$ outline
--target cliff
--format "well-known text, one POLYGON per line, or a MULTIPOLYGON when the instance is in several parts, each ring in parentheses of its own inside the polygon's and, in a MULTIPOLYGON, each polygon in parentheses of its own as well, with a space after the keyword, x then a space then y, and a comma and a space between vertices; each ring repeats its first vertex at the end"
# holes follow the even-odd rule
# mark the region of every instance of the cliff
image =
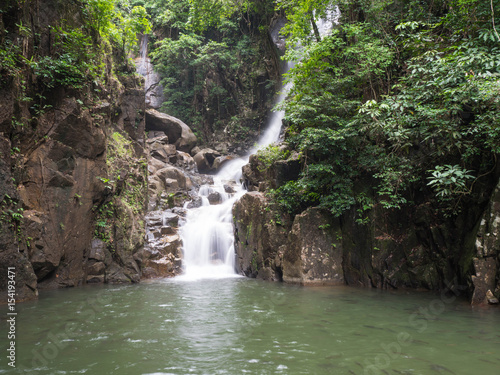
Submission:
POLYGON ((235 205, 233 210, 235 229, 236 266, 239 272, 247 276, 306 285, 337 285, 342 284, 387 289, 407 288, 450 292, 469 298, 473 304, 493 303, 500 293, 500 251, 498 245, 498 214, 499 185, 490 193, 484 192, 482 199, 469 204, 460 214, 445 220, 437 214, 431 203, 422 198, 423 204, 398 209, 388 209, 376 204, 370 208, 354 207, 339 217, 335 217, 327 210, 312 207, 294 216, 284 215, 266 193, 297 176, 297 158, 292 155, 286 160, 278 160, 266 168, 255 155, 243 169, 246 183, 252 191, 243 196, 235 205))
POLYGON ((2 209, 0 224, 0 291, 6 288, 7 267, 15 267, 17 300, 36 298, 39 288, 68 287, 90 282, 134 282, 139 280, 140 269, 133 257, 144 241, 144 226, 142 222, 147 196, 147 164, 144 149, 144 95, 141 79, 137 78, 123 53, 101 38, 79 3, 58 2, 41 0, 33 2, 10 1, 0 16, 0 33, 2 65, 0 72, 0 202, 2 209))

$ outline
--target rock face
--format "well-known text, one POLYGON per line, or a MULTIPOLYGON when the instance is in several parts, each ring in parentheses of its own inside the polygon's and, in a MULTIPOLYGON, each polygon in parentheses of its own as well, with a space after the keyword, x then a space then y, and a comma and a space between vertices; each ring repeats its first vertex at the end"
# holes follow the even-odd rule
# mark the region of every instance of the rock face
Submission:
POLYGON ((269 167, 263 164, 259 159, 257 155, 251 155, 249 159, 249 163, 242 167, 244 181, 248 190, 253 191, 264 191, 268 189, 275 189, 290 180, 295 179, 299 176, 302 166, 299 154, 295 152, 286 160, 278 160, 269 167))
POLYGON ((337 220, 333 220, 318 208, 311 208, 295 217, 288 240, 288 247, 284 253, 282 262, 283 278, 284 282, 296 283, 304 285, 317 284, 325 284, 340 285, 344 283, 342 263, 343 255, 340 226, 337 220))
POLYGON ((294 169, 280 169, 285 173, 277 174, 273 171, 282 167, 262 168, 258 158, 254 157, 243 169, 246 182, 251 189, 258 190, 246 194, 236 203, 233 211, 236 241, 237 267, 240 273, 253 277, 265 274, 271 279, 300 284, 342 284, 382 288, 411 288, 433 290, 447 290, 463 297, 472 295, 472 303, 496 303, 500 296, 500 210, 500 185, 494 192, 485 210, 481 204, 473 205, 452 221, 435 220, 435 212, 427 203, 388 211, 379 205, 365 211, 354 208, 335 220, 329 213, 316 208, 310 208, 291 219, 275 210, 270 204, 262 191, 279 186, 294 174, 294 169))
POLYGON ((137 256, 138 261, 140 262, 143 279, 174 276, 181 273, 182 257, 182 242, 178 234, 179 216, 171 211, 151 211, 145 217, 147 229, 146 238, 146 243, 144 247, 137 256))
POLYGON ((237 258, 236 268, 246 276, 305 285, 338 285, 344 283, 342 263, 343 255, 339 224, 319 209, 310 209, 295 218, 290 231, 286 230, 287 225, 279 225, 273 220, 275 216, 268 208, 268 201, 261 192, 248 192, 235 205, 233 209, 235 228, 235 246, 237 258))
POLYGON ((494 192, 481 220, 475 243, 475 252, 473 260, 475 274, 471 276, 474 288, 472 299, 473 304, 497 303, 500 296, 500 182, 494 192))
POLYGON ((286 240, 286 233, 284 229, 277 226, 272 222, 272 217, 268 211, 266 211, 267 201, 264 195, 258 192, 251 192, 246 194, 235 204, 233 208, 236 260, 236 268, 243 274, 250 277, 258 277, 264 279, 277 281, 282 280, 282 273, 281 260, 287 245, 286 240))
MULTIPOLYGON (((110 57, 103 61, 106 65, 102 82, 97 82, 77 88, 61 85, 45 88, 36 101, 32 99, 44 83, 41 76, 33 74, 27 69, 11 72, 14 76, 8 79, 2 70, 0 89, 0 203, 3 212, 10 213, 0 219, 0 268, 11 266, 17 269, 18 300, 36 298, 37 289, 75 286, 90 282, 135 282, 140 280, 140 270, 134 256, 144 243, 144 224, 142 220, 146 205, 147 184, 146 156, 144 150, 144 93, 141 80, 133 75, 130 67, 121 66, 110 57), (111 71, 120 71, 114 76, 111 71), (26 100, 17 100, 24 95, 26 100)), ((52 29, 48 25, 61 24, 63 19, 76 24, 67 27, 80 27, 78 17, 72 17, 80 11, 79 5, 71 3, 55 8, 51 2, 43 1, 10 8, 8 16, 11 21, 7 24, 0 23, 3 35, 17 33, 16 23, 26 25, 40 32, 35 42, 34 35, 22 36, 24 58, 28 60, 34 55, 49 56, 58 49, 52 29)), ((0 290, 5 290, 5 271, 0 275, 0 290)))
POLYGON ((146 131, 161 131, 165 133, 168 138, 170 143, 174 144, 178 150, 189 153, 193 147, 195 147, 197 140, 195 135, 187 125, 180 120, 172 116, 160 112, 154 109, 148 109, 146 112, 146 131))

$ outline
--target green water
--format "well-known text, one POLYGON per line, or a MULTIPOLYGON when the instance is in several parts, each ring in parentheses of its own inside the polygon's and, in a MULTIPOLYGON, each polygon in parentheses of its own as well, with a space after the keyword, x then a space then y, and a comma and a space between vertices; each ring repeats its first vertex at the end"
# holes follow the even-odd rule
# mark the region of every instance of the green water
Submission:
POLYGON ((426 293, 392 293, 344 287, 305 288, 240 278, 193 281, 166 280, 125 286, 100 286, 42 292, 39 301, 17 304, 16 339, 16 371, 7 366, 7 312, 5 306, 1 306, 0 374, 9 374, 258 374, 500 374, 500 309, 473 309, 460 299, 444 298, 426 293))

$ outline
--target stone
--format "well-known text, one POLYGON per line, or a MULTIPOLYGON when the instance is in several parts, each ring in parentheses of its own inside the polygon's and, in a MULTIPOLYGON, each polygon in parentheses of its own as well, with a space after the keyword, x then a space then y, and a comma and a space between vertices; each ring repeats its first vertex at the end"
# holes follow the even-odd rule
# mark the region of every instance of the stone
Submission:
POLYGON ((499 300, 495 297, 491 291, 492 290, 488 290, 486 293, 486 297, 489 304, 499 304, 499 300))
POLYGON ((210 204, 213 205, 219 204, 222 202, 222 198, 219 192, 213 192, 209 193, 208 197, 207 197, 210 204))
POLYGON ((194 157, 195 155, 201 151, 201 148, 198 146, 196 146, 191 150, 190 155, 194 157))
POLYGON ((165 145, 169 144, 168 139, 164 132, 150 132, 148 135, 147 143, 149 144, 158 143, 164 145, 165 145))
POLYGON ((194 197, 187 205, 187 207, 188 209, 197 208, 201 207, 203 203, 201 197, 194 197))
POLYGON ((104 263, 102 262, 94 262, 88 265, 87 266, 87 274, 90 275, 104 275, 105 269, 106 267, 104 263))
POLYGON ((228 184, 224 184, 223 187, 225 192, 229 194, 234 194, 236 191, 234 187, 228 184))
POLYGON ((295 217, 289 237, 288 247, 283 256, 283 281, 305 285, 342 285, 344 281, 342 263, 343 254, 341 241, 338 239, 341 234, 339 223, 319 208, 309 208, 303 213, 295 217))
POLYGON ((173 227, 167 226, 163 226, 160 230, 162 235, 169 235, 176 234, 177 232, 173 227))
POLYGON ((187 171, 194 172, 198 172, 197 165, 192 156, 187 153, 181 151, 177 151, 175 156, 175 160, 170 159, 173 164, 179 168, 180 168, 187 171))
POLYGON ((177 227, 179 222, 179 217, 177 214, 170 212, 165 212, 163 215, 163 221, 164 225, 167 225, 173 227, 177 227))
MULTIPOLYGON (((164 132, 162 131, 148 131, 148 139, 152 139, 163 136, 166 136, 164 132)), ((167 138, 168 140, 168 137, 167 138)))
POLYGON ((200 150, 194 157, 194 160, 196 163, 199 173, 206 173, 213 172, 217 169, 215 168, 214 163, 217 158, 221 156, 220 152, 207 148, 200 150))
POLYGON ((93 259, 99 261, 104 261, 106 257, 106 245, 102 240, 98 239, 94 238, 91 243, 91 247, 89 255, 89 259, 93 259))
POLYGON ((220 156, 216 157, 213 163, 212 168, 216 170, 218 170, 225 164, 230 161, 234 159, 234 156, 228 155, 222 155, 224 156, 220 156))
MULTIPOLYGON (((181 170, 173 166, 165 166, 165 167, 157 171, 156 174, 164 183, 167 179, 176 180, 178 184, 178 188, 184 190, 188 190, 192 188, 192 183, 189 177, 181 170)), ((165 188, 168 192, 169 185, 165 185, 165 188)))
POLYGON ((188 126, 180 120, 174 117, 158 111, 154 109, 146 109, 146 130, 163 131, 167 136, 170 143, 175 144, 177 149, 186 152, 190 152, 197 142, 197 138, 188 126))
POLYGON ((273 276, 271 278, 269 270, 262 271, 261 277, 272 280, 281 280, 281 268, 274 263, 280 246, 287 242, 286 232, 283 227, 278 228, 272 221, 271 213, 266 209, 267 205, 267 200, 264 194, 259 192, 249 192, 242 196, 233 206, 234 229, 236 260, 236 266, 237 272, 249 277, 257 277, 262 268, 271 267, 273 276))
POLYGON ((164 144, 159 142, 155 142, 149 145, 149 149, 151 157, 156 159, 164 163, 168 163, 171 158, 175 156, 177 151, 175 145, 171 144, 164 144))

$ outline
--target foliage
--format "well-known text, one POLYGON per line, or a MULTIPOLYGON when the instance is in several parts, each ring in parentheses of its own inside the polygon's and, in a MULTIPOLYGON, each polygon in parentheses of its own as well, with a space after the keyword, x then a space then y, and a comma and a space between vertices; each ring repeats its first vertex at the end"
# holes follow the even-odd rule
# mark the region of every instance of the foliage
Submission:
MULTIPOLYGON (((168 36, 157 42, 150 54, 156 70, 161 74, 165 100, 162 106, 163 111, 181 119, 193 127, 196 134, 203 141, 211 141, 216 131, 237 129, 236 122, 242 123, 241 117, 252 118, 255 107, 266 107, 264 102, 253 106, 256 78, 264 73, 256 71, 262 63, 257 59, 262 53, 261 48, 252 34, 254 28, 247 22, 258 2, 221 0, 217 1, 193 0, 174 1, 164 0, 157 2, 144 0, 144 5, 148 11, 158 14, 155 18, 156 27, 168 36)), ((239 135, 246 136, 244 131, 239 135)))
POLYGON ((457 165, 449 165, 439 166, 439 165, 434 168, 436 169, 428 171, 433 175, 428 179, 430 180, 428 184, 434 188, 438 197, 450 196, 456 194, 467 194, 467 189, 466 180, 474 178, 475 177, 468 173, 473 171, 468 171, 457 165))
POLYGON ((354 204, 362 205, 356 187, 359 181, 368 182, 380 204, 387 208, 396 208, 412 203, 416 193, 434 195, 434 200, 456 212, 466 197, 474 194, 470 181, 479 179, 491 171, 500 142, 500 106, 499 100, 500 52, 498 35, 492 26, 499 21, 490 9, 500 6, 500 1, 455 0, 431 2, 382 0, 370 2, 345 0, 339 1, 340 19, 329 35, 315 36, 315 22, 328 11, 326 2, 311 0, 281 0, 278 6, 288 12, 290 22, 287 29, 293 39, 300 42, 301 48, 287 51, 287 58, 298 60, 288 77, 295 84, 283 106, 289 126, 287 138, 296 150, 302 151, 307 162, 301 177, 277 189, 274 195, 285 210, 296 213, 308 205, 326 206, 335 214, 340 214, 354 204), (438 158, 443 165, 435 166, 438 158))
POLYGON ((279 160, 283 160, 287 159, 290 154, 290 151, 279 146, 274 144, 271 144, 266 147, 258 150, 257 155, 260 161, 263 165, 263 170, 268 168, 272 166, 275 162, 279 160))

